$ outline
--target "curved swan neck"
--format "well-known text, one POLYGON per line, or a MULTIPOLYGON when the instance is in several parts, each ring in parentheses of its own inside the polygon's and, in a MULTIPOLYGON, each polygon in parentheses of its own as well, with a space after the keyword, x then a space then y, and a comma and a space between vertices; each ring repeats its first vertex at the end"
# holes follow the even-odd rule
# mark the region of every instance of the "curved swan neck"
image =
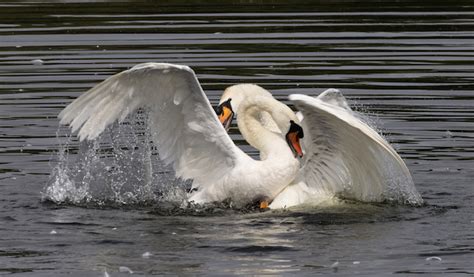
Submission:
POLYGON ((240 104, 238 111, 237 121, 240 131, 249 144, 258 149, 262 153, 264 157, 269 158, 274 156, 273 154, 285 155, 287 154, 293 157, 293 155, 288 145, 280 133, 276 133, 269 130, 264 127, 259 119, 259 115, 264 111, 270 114, 273 119, 279 126, 288 125, 291 118, 288 117, 288 111, 285 109, 289 109, 291 114, 293 114, 289 108, 285 105, 272 98, 259 96, 245 98, 240 104))
POLYGON ((259 86, 254 84, 238 84, 226 88, 219 102, 221 104, 229 99, 232 99, 231 106, 235 114, 239 117, 238 114, 242 112, 240 108, 241 103, 242 103, 250 98, 261 97, 265 99, 270 99, 277 103, 267 112, 268 109, 260 109, 257 116, 256 116, 264 128, 273 132, 280 133, 287 131, 285 128, 289 127, 288 121, 292 120, 299 123, 300 121, 293 111, 287 106, 281 103, 274 98, 270 92, 259 86), (275 106, 279 106, 276 109, 277 113, 275 113, 275 106), (274 118, 276 116, 280 118, 278 120, 274 118))

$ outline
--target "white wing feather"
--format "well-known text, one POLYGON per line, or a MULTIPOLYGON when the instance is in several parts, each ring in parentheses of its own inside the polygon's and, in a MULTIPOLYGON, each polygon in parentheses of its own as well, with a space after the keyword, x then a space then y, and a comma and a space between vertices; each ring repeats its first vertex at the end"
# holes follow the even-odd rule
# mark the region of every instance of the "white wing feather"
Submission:
POLYGON ((62 124, 70 124, 73 131, 79 130, 78 134, 81 141, 85 139, 92 140, 102 133, 107 126, 116 121, 123 121, 127 115, 141 107, 147 108, 150 112, 149 120, 154 142, 158 149, 160 158, 168 164, 172 164, 178 177, 185 179, 194 179, 194 184, 209 184, 220 178, 233 167, 239 156, 245 155, 232 141, 220 123, 200 85, 194 73, 189 67, 159 63, 146 63, 137 65, 130 69, 110 77, 82 95, 64 109, 59 115, 62 124))
POLYGON ((310 190, 317 194, 338 194, 344 197, 363 201, 376 202, 387 200, 416 204, 420 204, 422 200, 414 186, 413 181, 408 169, 403 161, 393 148, 374 130, 355 116, 342 95, 338 90, 328 90, 316 98, 296 94, 288 96, 304 117, 302 124, 305 131, 303 146, 305 150, 305 155, 298 182, 303 181, 310 190))

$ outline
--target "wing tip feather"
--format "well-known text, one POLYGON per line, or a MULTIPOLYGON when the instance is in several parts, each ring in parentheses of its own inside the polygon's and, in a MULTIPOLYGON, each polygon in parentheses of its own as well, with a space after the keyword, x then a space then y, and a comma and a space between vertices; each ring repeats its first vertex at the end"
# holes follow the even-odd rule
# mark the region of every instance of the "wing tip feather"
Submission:
POLYGON ((302 94, 290 94, 288 97, 289 100, 292 101, 306 102, 314 100, 316 100, 317 99, 310 96, 302 94))
POLYGON ((162 71, 174 69, 186 71, 191 73, 195 73, 194 72, 189 66, 185 65, 180 65, 167 63, 147 62, 148 63, 144 63, 138 64, 129 69, 129 71, 132 71, 141 70, 147 69, 164 70, 162 71))

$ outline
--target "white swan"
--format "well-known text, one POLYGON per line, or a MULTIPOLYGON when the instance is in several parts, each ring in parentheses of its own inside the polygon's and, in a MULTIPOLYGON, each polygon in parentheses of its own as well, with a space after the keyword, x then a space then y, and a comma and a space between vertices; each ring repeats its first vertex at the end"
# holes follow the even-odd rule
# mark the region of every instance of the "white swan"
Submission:
MULTIPOLYGON (((290 99, 300 112, 299 118, 303 119, 302 124, 305 135, 302 142, 305 153, 301 168, 296 179, 280 193, 272 202, 269 208, 280 208, 289 207, 305 203, 317 203, 338 195, 348 198, 369 202, 378 202, 386 200, 412 204, 422 204, 422 198, 416 190, 411 176, 404 162, 392 147, 379 134, 358 118, 350 108, 342 94, 338 90, 329 89, 315 98, 303 95, 290 95, 290 99)), ((220 101, 221 106, 231 98, 230 112, 219 118, 229 126, 230 122, 229 117, 235 112, 239 118, 241 104, 246 98, 258 96, 272 98, 272 94, 258 86, 249 84, 241 84, 228 88, 223 94, 220 101)), ((267 111, 262 111, 257 116, 265 128, 274 132, 281 133, 281 127, 271 117, 267 111)), ((265 158, 265 153, 261 153, 261 157, 265 158)))
POLYGON ((245 139, 263 153, 266 158, 259 161, 253 159, 236 147, 226 132, 201 88, 195 74, 189 67, 162 63, 144 63, 110 77, 82 95, 66 107, 59 115, 62 124, 69 124, 74 132, 78 130, 79 140, 94 139, 111 123, 124 120, 126 116, 141 107, 149 109, 149 121, 153 138, 162 160, 173 166, 177 177, 194 180, 193 187, 198 190, 190 196, 189 200, 199 203, 218 201, 230 198, 238 205, 243 205, 258 199, 270 201, 296 178, 299 168, 299 162, 294 156, 292 149, 301 154, 298 138, 302 136, 301 129, 293 122, 298 120, 288 107, 270 97, 254 96, 240 101, 238 124, 245 139), (260 121, 256 116, 262 111, 266 111, 281 130, 286 130, 286 135, 270 131, 262 127, 260 121))
POLYGON ((264 89, 254 85, 238 85, 226 89, 222 100, 227 103, 218 107, 219 119, 215 114, 194 73, 189 67, 169 64, 144 63, 110 77, 78 98, 60 113, 61 123, 71 125, 73 132, 79 130, 79 140, 96 138, 111 122, 124 120, 126 116, 142 106, 150 111, 149 122, 161 159, 174 167, 177 177, 194 180, 193 187, 198 190, 190 196, 190 200, 200 203, 223 200, 229 197, 240 206, 258 199, 272 201, 270 208, 288 207, 338 195, 363 201, 380 201, 389 200, 419 204, 423 202, 415 188, 409 172, 404 163, 391 146, 372 129, 354 116, 342 95, 336 90, 327 91, 316 98, 300 95, 290 95, 290 100, 304 116, 302 124, 306 135, 303 141, 305 155, 301 164, 293 157, 292 150, 302 154, 298 141, 300 131, 289 120, 299 123, 294 113, 285 105, 277 101, 264 89), (233 110, 239 114, 237 119, 240 130, 249 143, 261 151, 261 161, 255 161, 237 148, 225 131, 221 122, 228 127, 233 110))

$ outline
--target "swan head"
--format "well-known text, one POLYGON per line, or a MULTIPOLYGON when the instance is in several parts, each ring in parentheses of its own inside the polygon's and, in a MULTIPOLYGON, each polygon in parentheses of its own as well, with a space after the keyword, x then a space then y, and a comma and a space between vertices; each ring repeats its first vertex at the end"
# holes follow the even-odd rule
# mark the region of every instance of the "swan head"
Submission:
POLYGON ((220 121, 223 125, 227 132, 229 130, 233 117, 237 112, 241 103, 248 97, 257 96, 265 96, 272 97, 271 93, 259 86, 254 84, 238 84, 226 88, 220 100, 219 105, 215 109, 220 121))
POLYGON ((220 100, 219 105, 231 98, 233 99, 232 104, 235 112, 238 112, 239 106, 246 98, 254 96, 265 96, 272 97, 272 94, 270 92, 259 86, 254 84, 237 84, 226 88, 223 93, 220 100))
POLYGON ((301 140, 304 136, 303 128, 292 120, 290 120, 290 126, 285 138, 290 148, 295 156, 296 158, 297 156, 301 158, 303 157, 303 153, 302 148, 300 142, 300 138, 301 140))
POLYGON ((219 120, 224 127, 226 131, 228 131, 230 127, 234 114, 231 103, 232 98, 228 98, 228 99, 215 108, 215 111, 218 116, 219 120))
MULTIPOLYGON (((215 108, 221 122, 225 126, 224 122, 228 118, 225 116, 219 116, 223 110, 219 108, 221 106, 230 99, 232 100, 231 108, 233 113, 233 115, 237 116, 240 106, 247 98, 256 97, 266 97, 273 98, 271 93, 263 88, 257 85, 253 84, 237 84, 226 88, 223 93, 220 99, 219 103, 219 107, 215 108)), ((267 113, 262 113, 262 116, 265 122, 262 122, 267 129, 278 133, 278 126, 276 126, 270 118, 270 115, 267 113)), ((226 130, 230 129, 227 126, 226 130)))
POLYGON ((287 106, 281 103, 274 98, 270 92, 259 86, 254 84, 238 84, 226 88, 220 100, 219 106, 215 109, 220 121, 224 126, 226 130, 228 130, 233 116, 243 112, 239 110, 242 103, 249 99, 253 99, 261 104, 266 103, 267 109, 262 108, 258 116, 261 124, 269 131, 283 135, 286 134, 285 138, 288 145, 295 157, 303 157, 303 152, 300 144, 300 140, 304 135, 302 127, 295 122, 301 122, 291 109, 287 106), (232 100, 232 106, 230 103, 232 100))

